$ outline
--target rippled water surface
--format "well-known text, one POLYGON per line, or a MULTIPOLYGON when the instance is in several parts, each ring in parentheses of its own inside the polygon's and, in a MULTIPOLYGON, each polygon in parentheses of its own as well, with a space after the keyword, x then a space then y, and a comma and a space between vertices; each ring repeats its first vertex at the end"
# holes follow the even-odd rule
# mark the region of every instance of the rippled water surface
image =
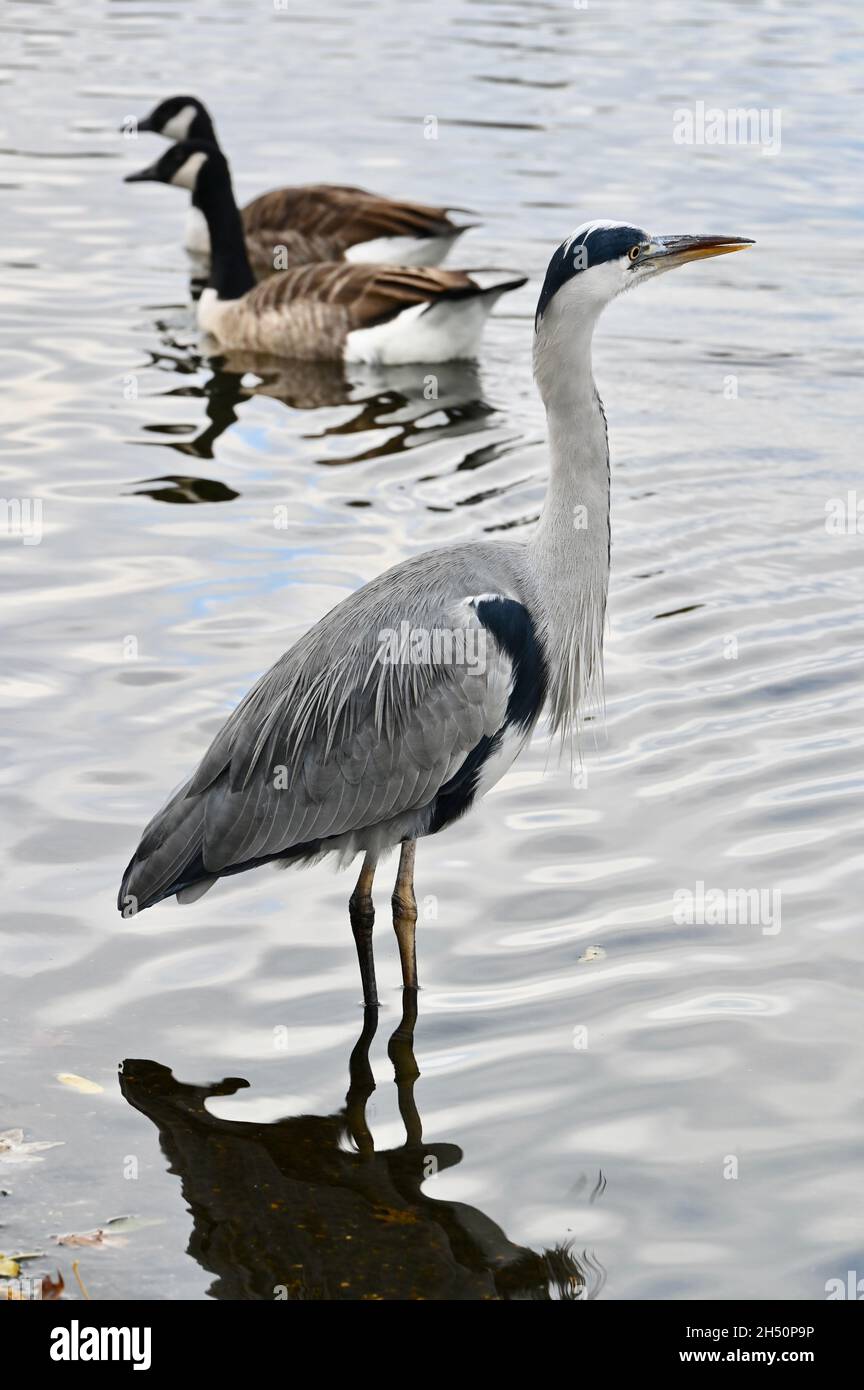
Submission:
POLYGON ((3 498, 42 501, 42 542, 3 535, 1 1128, 61 1143, 29 1164, 0 1163, 0 1247, 47 1250, 70 1284, 71 1249, 50 1249, 54 1232, 88 1231, 121 1214, 143 1223, 112 1247, 78 1251, 92 1297, 484 1297, 584 1291, 603 1298, 823 1298, 826 1280, 861 1267, 862 536, 826 525, 826 506, 859 487, 860 32, 854 6, 775 4, 7 2, 2 17, 2 330, 3 498), (353 1054, 352 1143, 342 1117, 351 1057, 364 1025, 346 903, 351 883, 324 864, 301 874, 242 876, 182 909, 173 902, 123 923, 113 907, 119 877, 146 819, 191 766, 252 679, 335 601, 401 557, 434 543, 529 527, 545 482, 544 414, 530 380, 532 310, 550 250, 589 217, 622 217, 661 230, 756 237, 748 254, 689 268, 614 304, 595 342, 614 458, 606 710, 587 737, 574 787, 543 735, 467 821, 420 845, 418 1080, 400 1023, 398 959, 380 888, 377 958, 384 1008, 353 1054), (425 400, 422 370, 338 373, 212 362, 199 355, 180 239, 185 201, 173 189, 123 186, 122 176, 155 156, 156 137, 117 133, 162 96, 192 88, 211 104, 244 199, 274 183, 331 180, 476 209, 456 264, 523 268, 532 279, 492 320, 478 368, 441 369, 438 401, 425 400), (672 111, 696 103, 782 112, 782 148, 677 146, 672 111), (754 925, 687 924, 675 894, 706 888, 764 892, 772 917, 754 925), (70 1071, 103 1086, 93 1095, 61 1084, 70 1071))

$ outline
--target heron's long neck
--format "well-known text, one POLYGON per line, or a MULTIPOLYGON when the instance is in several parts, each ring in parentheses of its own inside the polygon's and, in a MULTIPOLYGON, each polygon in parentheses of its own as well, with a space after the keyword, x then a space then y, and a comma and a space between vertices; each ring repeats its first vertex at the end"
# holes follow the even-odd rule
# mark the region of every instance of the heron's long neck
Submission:
POLYGON ((544 638, 551 674, 549 695, 553 729, 565 737, 574 730, 578 706, 587 697, 602 696, 602 647, 609 569, 609 458, 606 423, 593 378, 591 362, 592 322, 579 331, 552 337, 541 326, 535 346, 535 377, 546 407, 551 471, 538 529, 529 544, 529 554, 544 610, 544 638))
POLYGON ((211 250, 211 270, 209 283, 216 291, 220 300, 238 299, 256 284, 249 262, 242 220, 234 195, 230 177, 223 173, 200 181, 192 196, 193 205, 201 211, 207 221, 211 250))

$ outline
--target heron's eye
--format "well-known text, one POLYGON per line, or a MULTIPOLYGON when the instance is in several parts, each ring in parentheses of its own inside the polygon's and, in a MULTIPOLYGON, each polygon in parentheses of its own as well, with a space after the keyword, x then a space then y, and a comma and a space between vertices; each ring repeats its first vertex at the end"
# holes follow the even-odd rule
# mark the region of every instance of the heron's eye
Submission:
POLYGON ((631 262, 635 262, 641 254, 643 248, 639 245, 635 245, 628 251, 628 257, 631 262))

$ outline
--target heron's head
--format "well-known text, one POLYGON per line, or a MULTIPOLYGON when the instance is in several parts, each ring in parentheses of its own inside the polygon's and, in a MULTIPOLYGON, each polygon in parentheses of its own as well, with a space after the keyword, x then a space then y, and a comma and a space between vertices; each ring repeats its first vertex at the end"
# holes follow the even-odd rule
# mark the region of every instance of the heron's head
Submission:
POLYGON ((137 130, 147 132, 153 132, 173 141, 192 139, 215 141, 215 133, 211 117, 203 103, 194 96, 175 96, 163 100, 145 117, 137 122, 137 130))
POLYGON ((125 177, 124 182, 156 181, 200 193, 209 184, 213 185, 221 180, 230 179, 227 162, 221 150, 210 142, 195 140, 185 140, 172 145, 158 160, 144 169, 125 177))
POLYGON ((753 243, 747 239, 734 237, 680 235, 657 236, 629 223, 598 220, 582 224, 557 248, 550 261, 536 310, 535 329, 538 334, 579 321, 593 325, 599 312, 620 293, 660 274, 691 261, 731 253, 753 243))

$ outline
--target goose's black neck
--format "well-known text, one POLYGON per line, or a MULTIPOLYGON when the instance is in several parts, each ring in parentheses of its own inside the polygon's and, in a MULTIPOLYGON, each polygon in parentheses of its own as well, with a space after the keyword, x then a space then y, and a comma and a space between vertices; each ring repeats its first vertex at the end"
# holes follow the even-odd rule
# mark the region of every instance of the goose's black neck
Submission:
POLYGON ((193 205, 200 210, 207 222, 211 247, 211 270, 209 283, 216 291, 219 298, 225 300, 238 299, 256 284, 248 259, 241 215, 237 206, 227 166, 213 158, 200 172, 192 198, 193 205))
POLYGON ((198 106, 193 120, 185 137, 187 139, 206 141, 220 147, 211 117, 205 108, 198 106))

